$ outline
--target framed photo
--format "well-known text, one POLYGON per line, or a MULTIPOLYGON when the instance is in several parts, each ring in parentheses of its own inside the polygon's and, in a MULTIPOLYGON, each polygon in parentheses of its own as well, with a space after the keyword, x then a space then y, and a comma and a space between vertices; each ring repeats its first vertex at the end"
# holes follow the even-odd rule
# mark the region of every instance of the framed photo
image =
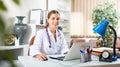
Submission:
POLYGON ((43 15, 41 14, 43 14, 41 9, 32 9, 30 12, 30 23, 33 24, 39 24, 37 25, 43 24, 43 15))

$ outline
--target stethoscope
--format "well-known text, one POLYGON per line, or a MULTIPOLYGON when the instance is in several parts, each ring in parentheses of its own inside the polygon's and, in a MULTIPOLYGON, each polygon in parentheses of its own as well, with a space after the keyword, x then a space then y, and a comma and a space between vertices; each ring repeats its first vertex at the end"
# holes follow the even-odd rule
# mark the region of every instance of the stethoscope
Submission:
MULTIPOLYGON (((46 29, 46 32, 48 37, 49 45, 50 43, 49 48, 51 48, 51 42, 50 38, 47 27, 46 29)), ((58 32, 58 37, 62 35, 60 33, 59 31, 60 30, 57 30, 58 32)))

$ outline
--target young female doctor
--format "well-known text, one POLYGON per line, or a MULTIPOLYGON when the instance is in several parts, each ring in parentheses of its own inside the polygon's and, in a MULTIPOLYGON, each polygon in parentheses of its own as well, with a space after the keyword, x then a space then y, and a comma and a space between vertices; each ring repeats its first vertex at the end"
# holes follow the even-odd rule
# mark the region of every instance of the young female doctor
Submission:
POLYGON ((62 32, 63 31, 58 30, 58 26, 60 22, 60 15, 58 11, 54 10, 53 10, 49 12, 47 17, 47 21, 46 28, 38 31, 35 38, 34 42, 32 46, 30 46, 30 55, 41 60, 43 60, 43 61, 48 59, 46 55, 51 55, 64 54, 68 52, 69 50, 67 44, 67 43, 62 32))

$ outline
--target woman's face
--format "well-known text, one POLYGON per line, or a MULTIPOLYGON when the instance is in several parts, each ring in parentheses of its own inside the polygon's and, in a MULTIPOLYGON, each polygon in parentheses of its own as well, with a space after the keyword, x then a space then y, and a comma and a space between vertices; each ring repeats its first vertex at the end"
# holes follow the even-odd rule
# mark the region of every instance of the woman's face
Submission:
POLYGON ((51 14, 49 18, 48 17, 47 21, 49 24, 49 26, 55 29, 57 28, 60 22, 60 15, 56 13, 57 14, 51 14))

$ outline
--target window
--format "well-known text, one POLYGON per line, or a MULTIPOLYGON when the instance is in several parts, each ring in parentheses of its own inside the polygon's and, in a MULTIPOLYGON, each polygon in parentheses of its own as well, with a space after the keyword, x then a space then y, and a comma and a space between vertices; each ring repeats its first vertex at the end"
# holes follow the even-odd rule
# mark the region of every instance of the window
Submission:
MULTIPOLYGON (((95 37, 96 35, 97 34, 93 33, 92 28, 93 28, 92 21, 92 12, 94 8, 97 8, 95 7, 99 4, 102 4, 106 1, 104 0, 72 0, 71 4, 72 2, 72 8, 71 15, 72 13, 71 18, 71 30, 70 28, 71 32, 71 36, 74 37, 95 37)), ((119 13, 120 11, 120 7, 119 9, 120 3, 120 1, 118 0, 107 0, 110 2, 115 2, 116 7, 118 11, 119 13)), ((118 36, 120 36, 119 32, 120 34, 120 28, 117 30, 118 36)), ((119 24, 120 27, 120 21, 118 22, 119 24)))

